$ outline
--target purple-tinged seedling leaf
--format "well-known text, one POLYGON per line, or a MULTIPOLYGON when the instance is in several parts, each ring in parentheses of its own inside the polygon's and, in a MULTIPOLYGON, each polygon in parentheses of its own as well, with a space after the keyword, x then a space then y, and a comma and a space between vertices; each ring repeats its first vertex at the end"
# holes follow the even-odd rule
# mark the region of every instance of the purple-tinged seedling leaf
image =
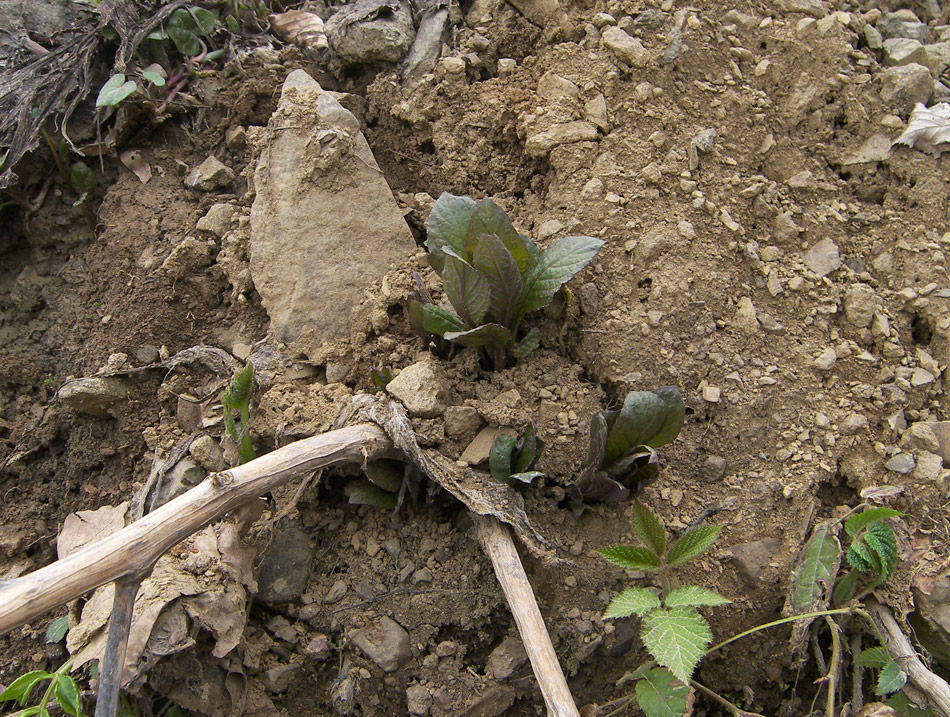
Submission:
POLYGON ((493 345, 504 346, 510 338, 510 331, 501 325, 492 323, 481 325, 474 329, 465 331, 449 332, 443 336, 448 340, 455 341, 465 346, 489 346, 493 345))
POLYGON ((445 265, 442 277, 446 294, 451 304, 467 327, 471 329, 480 325, 488 312, 490 301, 490 285, 487 279, 470 264, 451 249, 444 249, 445 265))
POLYGON ((448 311, 435 304, 429 303, 422 305, 423 317, 423 327, 425 331, 442 336, 451 332, 465 331, 466 328, 460 319, 448 311))
POLYGON ((536 327, 532 327, 515 346, 512 353, 516 359, 523 358, 536 349, 540 342, 540 330, 536 327))
POLYGON ((495 481, 501 483, 508 483, 512 473, 511 465, 512 461, 512 454, 516 448, 517 440, 515 436, 505 433, 499 433, 495 438, 489 451, 489 466, 491 474, 495 481))
POLYGON ((604 243, 602 240, 584 236, 569 236, 556 241, 548 248, 542 252, 536 263, 525 271, 523 294, 516 317, 516 322, 527 313, 550 304, 559 288, 589 264, 604 243))
POLYGON ((465 243, 466 255, 472 256, 483 235, 490 235, 496 237, 508 250, 516 263, 520 274, 524 272, 528 266, 530 257, 528 251, 504 210, 489 199, 485 199, 477 205, 471 217, 467 232, 465 243))
POLYGON ((664 387, 653 392, 635 391, 629 393, 619 414, 614 413, 609 416, 609 433, 603 463, 608 466, 634 446, 658 446, 672 441, 680 431, 685 417, 685 409, 679 389, 673 387, 664 387))
POLYGON ((477 205, 471 197, 456 196, 444 191, 434 205, 427 222, 427 238, 425 244, 430 254, 430 261, 434 269, 441 275, 445 264, 443 249, 447 247, 453 249, 459 256, 466 257, 465 242, 471 217, 477 205))
MULTIPOLYGON (((505 326, 511 326, 515 311, 522 292, 522 277, 518 265, 507 247, 496 235, 482 234, 474 248, 473 255, 473 266, 489 282, 489 308, 488 313, 492 320, 505 326)), ((522 246, 516 235, 515 240, 522 246)))

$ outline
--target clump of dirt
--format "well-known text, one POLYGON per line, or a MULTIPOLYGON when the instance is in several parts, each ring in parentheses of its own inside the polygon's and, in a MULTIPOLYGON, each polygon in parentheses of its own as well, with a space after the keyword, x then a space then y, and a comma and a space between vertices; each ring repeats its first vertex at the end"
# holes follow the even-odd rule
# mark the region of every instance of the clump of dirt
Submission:
MULTIPOLYGON (((950 183, 948 160, 894 146, 910 107, 884 90, 895 75, 869 41, 883 13, 871 3, 747 3, 741 11, 716 2, 690 9, 671 2, 573 3, 556 21, 538 24, 507 3, 477 0, 466 7, 435 71, 411 85, 388 65, 330 75, 297 48, 252 51, 195 87, 203 109, 140 134, 129 143, 153 169, 145 185, 115 161, 105 161, 96 233, 56 183, 34 215, 4 206, 0 310, 0 579, 12 579, 54 560, 58 529, 70 512, 128 501, 175 445, 206 430, 218 441, 223 431, 217 398, 229 372, 193 363, 163 369, 158 362, 193 345, 215 345, 258 369, 251 432, 258 454, 329 429, 355 392, 375 390, 371 368, 399 371, 424 358, 438 358, 446 377, 445 414, 412 422, 420 443, 457 460, 483 427, 536 425, 546 447, 537 468, 546 475, 524 490, 526 513, 563 561, 554 567, 523 557, 577 703, 602 704, 620 696, 614 682, 645 659, 635 620, 603 621, 603 610, 620 588, 649 581, 606 564, 595 551, 618 542, 633 542, 631 505, 597 505, 578 517, 566 508, 565 491, 584 457, 591 415, 620 403, 627 392, 677 384, 686 398, 688 418, 678 441, 661 450, 665 470, 639 497, 676 533, 703 517, 724 527, 715 549, 681 573, 682 581, 714 588, 734 602, 709 614, 718 639, 779 616, 796 559, 815 521, 857 506, 868 488, 892 487, 890 505, 905 512, 901 567, 883 596, 902 615, 914 607, 909 587, 923 562, 934 575, 946 561, 947 487, 946 446, 919 442, 913 427, 950 421, 943 375, 950 358, 947 208, 950 183), (253 152, 244 137, 267 123, 287 73, 306 69, 353 110, 418 242, 434 199, 443 191, 495 199, 522 230, 544 243, 574 233, 605 239, 601 253, 537 319, 542 347, 512 368, 488 374, 472 350, 443 351, 412 331, 404 308, 416 273, 436 296, 442 287, 420 251, 367 290, 362 322, 313 362, 267 339, 268 321, 247 264, 253 152), (117 373, 129 377, 129 395, 103 418, 75 412, 56 397, 68 377, 117 373), (235 181, 212 192, 185 188, 183 175, 212 155, 234 171, 235 181), (886 152, 867 142, 883 134, 886 152)), ((257 600, 239 650, 213 660, 208 635, 155 671, 141 699, 166 697, 201 712, 200 683, 233 701, 235 675, 245 686, 245 711, 321 714, 536 714, 544 710, 499 587, 458 503, 424 489, 398 513, 348 503, 358 467, 274 491, 253 537, 260 570, 299 534, 305 586, 289 600, 257 600), (391 671, 358 646, 361 631, 382 630, 387 617, 408 636, 391 671), (183 674, 202 675, 190 693, 180 687, 183 674)), ((739 641, 702 662, 696 679, 764 714, 804 714, 816 690, 794 667, 783 632, 775 631, 739 641)), ((0 683, 65 660, 62 646, 44 644, 45 618, 0 638, 0 683)), ((928 19, 934 36, 947 35, 939 19, 928 19)))

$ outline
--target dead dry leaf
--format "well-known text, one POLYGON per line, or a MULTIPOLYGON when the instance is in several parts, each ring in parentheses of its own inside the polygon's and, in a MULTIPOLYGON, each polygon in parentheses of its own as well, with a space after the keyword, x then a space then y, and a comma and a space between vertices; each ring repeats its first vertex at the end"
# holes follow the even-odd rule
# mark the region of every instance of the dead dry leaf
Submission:
POLYGON ((120 160, 124 166, 134 173, 141 183, 145 184, 151 179, 152 175, 151 167, 138 150, 128 150, 120 153, 120 160))
POLYGON ((328 49, 328 41, 325 33, 323 20, 316 14, 299 10, 292 10, 283 13, 269 15, 268 19, 274 33, 279 39, 296 45, 301 48, 320 51, 328 49))
POLYGON ((904 132, 894 143, 904 145, 939 156, 943 151, 950 151, 950 103, 943 102, 929 108, 922 104, 918 103, 911 114, 907 127, 904 132))

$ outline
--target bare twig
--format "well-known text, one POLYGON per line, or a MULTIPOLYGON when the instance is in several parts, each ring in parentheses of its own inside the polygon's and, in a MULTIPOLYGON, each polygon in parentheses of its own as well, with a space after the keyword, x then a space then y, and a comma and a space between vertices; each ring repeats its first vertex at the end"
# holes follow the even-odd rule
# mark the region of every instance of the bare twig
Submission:
POLYGON ((100 671, 95 717, 115 717, 121 687, 135 598, 144 575, 140 574, 116 580, 113 608, 110 618, 107 639, 100 671))
POLYGON ((950 685, 926 667, 919 657, 908 639, 887 607, 878 602, 872 596, 866 600, 866 609, 879 629, 890 653, 908 676, 910 684, 917 688, 932 703, 928 706, 940 717, 950 717, 950 685))
POLYGON ((473 515, 479 541, 491 560, 496 574, 510 607, 543 696, 550 717, 579 717, 579 713, 572 697, 541 615, 532 589, 508 529, 493 517, 473 515))

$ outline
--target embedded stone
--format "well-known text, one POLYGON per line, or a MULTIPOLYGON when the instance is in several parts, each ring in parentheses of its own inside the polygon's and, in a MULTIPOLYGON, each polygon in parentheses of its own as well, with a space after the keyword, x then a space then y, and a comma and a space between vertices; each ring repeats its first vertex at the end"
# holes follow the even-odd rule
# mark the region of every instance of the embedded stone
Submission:
POLYGON ((410 415, 425 418, 433 418, 442 414, 446 410, 447 383, 444 371, 432 361, 422 361, 405 368, 387 384, 386 391, 403 404, 410 415))

